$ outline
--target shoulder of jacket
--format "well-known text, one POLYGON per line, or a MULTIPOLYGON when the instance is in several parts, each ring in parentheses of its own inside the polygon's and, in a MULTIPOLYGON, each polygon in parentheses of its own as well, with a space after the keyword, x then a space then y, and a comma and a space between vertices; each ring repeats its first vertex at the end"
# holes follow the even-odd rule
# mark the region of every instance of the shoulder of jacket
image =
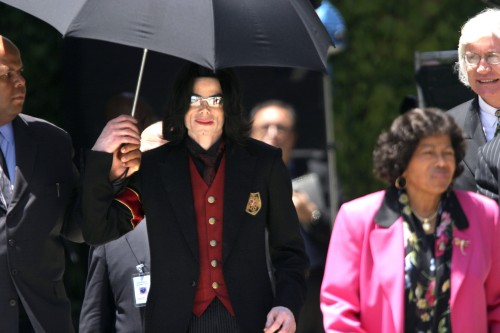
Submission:
POLYGON ((56 135, 60 135, 64 136, 69 137, 69 134, 65 130, 54 124, 46 120, 39 118, 23 114, 19 114, 19 121, 22 121, 31 130, 37 132, 43 132, 42 135, 49 135, 51 134, 56 135))

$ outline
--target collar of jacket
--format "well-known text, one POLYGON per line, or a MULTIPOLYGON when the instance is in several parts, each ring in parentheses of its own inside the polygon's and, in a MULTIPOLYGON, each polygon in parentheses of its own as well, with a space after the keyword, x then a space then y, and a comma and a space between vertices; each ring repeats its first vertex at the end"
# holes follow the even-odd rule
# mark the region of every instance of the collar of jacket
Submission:
MULTIPOLYGON (((388 228, 401 216, 399 203, 398 202, 398 190, 394 187, 389 187, 386 191, 381 205, 375 216, 375 223, 381 227, 388 228)), ((468 229, 469 223, 453 190, 447 193, 445 209, 449 211, 457 228, 460 230, 468 229)))

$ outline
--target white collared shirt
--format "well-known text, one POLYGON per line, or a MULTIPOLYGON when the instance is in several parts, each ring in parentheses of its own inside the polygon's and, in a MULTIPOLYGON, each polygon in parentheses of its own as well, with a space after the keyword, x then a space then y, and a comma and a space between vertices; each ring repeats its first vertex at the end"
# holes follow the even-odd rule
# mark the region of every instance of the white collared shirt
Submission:
POLYGON ((498 118, 494 115, 497 109, 493 107, 488 104, 479 96, 479 107, 480 111, 479 113, 482 126, 487 142, 492 140, 494 138, 497 126, 498 118))

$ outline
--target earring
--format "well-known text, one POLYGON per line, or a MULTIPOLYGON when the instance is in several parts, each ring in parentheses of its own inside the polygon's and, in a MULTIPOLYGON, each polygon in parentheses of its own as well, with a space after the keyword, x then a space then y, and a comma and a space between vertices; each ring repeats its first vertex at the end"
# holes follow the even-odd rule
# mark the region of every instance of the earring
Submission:
POLYGON ((406 180, 403 176, 399 176, 395 181, 395 187, 398 189, 405 189, 406 185, 406 180))

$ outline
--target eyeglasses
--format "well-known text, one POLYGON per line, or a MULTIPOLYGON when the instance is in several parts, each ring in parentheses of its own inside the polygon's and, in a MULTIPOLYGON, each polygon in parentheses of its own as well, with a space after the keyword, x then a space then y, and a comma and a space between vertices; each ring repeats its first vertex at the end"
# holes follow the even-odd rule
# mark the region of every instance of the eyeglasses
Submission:
POLYGON ((464 59, 467 64, 471 66, 477 66, 483 58, 484 58, 487 63, 491 65, 496 65, 500 64, 500 54, 495 52, 487 53, 486 54, 482 56, 478 54, 471 52, 466 52, 464 56, 464 59))
POLYGON ((196 95, 192 95, 190 99, 190 102, 191 106, 200 106, 202 101, 205 101, 211 107, 217 107, 221 105, 223 100, 223 96, 213 96, 205 98, 196 95))

